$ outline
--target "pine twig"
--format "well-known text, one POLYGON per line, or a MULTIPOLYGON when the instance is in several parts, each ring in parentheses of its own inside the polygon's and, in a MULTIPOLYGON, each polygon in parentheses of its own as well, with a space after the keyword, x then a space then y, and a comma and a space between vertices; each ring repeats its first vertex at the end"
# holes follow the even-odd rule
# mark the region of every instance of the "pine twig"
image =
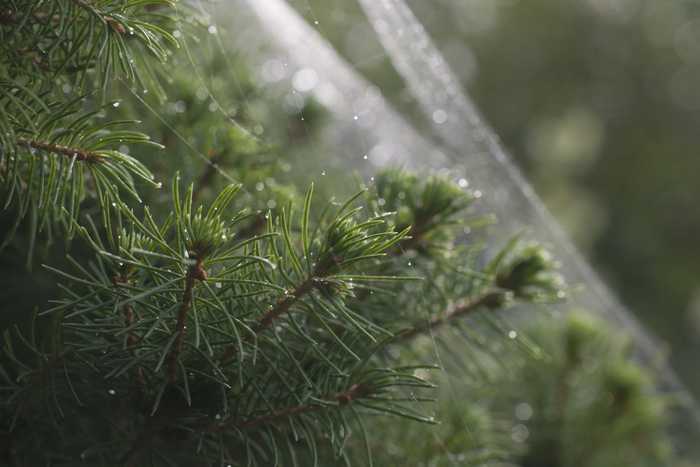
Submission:
MULTIPOLYGON (((319 411, 328 406, 317 404, 300 404, 302 405, 291 406, 279 409, 271 413, 239 422, 234 419, 210 425, 207 431, 212 432, 219 432, 231 427, 234 427, 240 430, 253 429, 262 425, 271 424, 291 417, 296 415, 319 411)), ((340 406, 344 406, 367 393, 367 388, 359 384, 354 384, 347 390, 323 399, 336 402, 340 406)))
POLYGON ((176 333, 175 341, 170 351, 168 358, 168 376, 171 383, 177 379, 177 368, 178 358, 182 350, 185 332, 186 316, 192 304, 194 284, 198 280, 202 281, 207 279, 207 274, 203 267, 203 263, 201 259, 197 259, 194 265, 189 267, 185 280, 185 287, 182 300, 179 308, 175 333, 176 333))
POLYGON ((396 339, 398 341, 403 341, 413 339, 418 335, 422 334, 446 324, 451 321, 458 318, 462 318, 473 313, 483 307, 491 309, 498 307, 502 302, 502 293, 497 291, 489 290, 472 299, 450 308, 440 315, 436 316, 426 323, 418 324, 399 333, 396 339))
POLYGON ((429 229, 424 228, 423 222, 416 221, 416 223, 412 225, 407 237, 397 244, 397 248, 394 249, 389 253, 393 256, 399 256, 403 255, 405 251, 413 249, 419 250, 423 243, 425 234, 429 232, 429 229))
MULTIPOLYGON (((291 293, 286 295, 278 300, 275 306, 266 312, 257 322, 252 329, 255 334, 258 334, 271 326, 273 322, 285 314, 289 312, 292 305, 311 291, 314 286, 314 274, 302 283, 291 293)), ((225 350, 220 359, 223 364, 227 362, 236 354, 236 345, 230 344, 225 350)))
POLYGON ((274 321, 290 311, 291 306, 297 301, 311 291, 314 286, 314 277, 312 276, 299 285, 292 293, 280 298, 275 306, 264 314, 253 328, 256 333, 259 333, 268 328, 272 325, 274 321))
MULTIPOLYGON (((125 326, 128 328, 134 324, 136 316, 131 304, 125 304, 122 310, 124 317, 125 326)), ((139 341, 139 339, 134 332, 130 330, 127 335, 127 349, 133 352, 133 349, 139 341)), ((138 386, 138 390, 144 390, 145 385, 143 369, 140 365, 136 371, 136 381, 138 386)), ((113 284, 118 287, 121 284, 125 284, 129 281, 125 274, 113 277, 113 284)))
POLYGON ((96 9, 89 1, 85 0, 72 0, 76 5, 94 14, 114 31, 123 35, 127 33, 126 29, 123 24, 122 24, 111 15, 103 13, 96 9))
POLYGON ((43 141, 31 140, 23 138, 16 138, 17 145, 62 155, 68 157, 74 157, 76 160, 88 162, 101 162, 105 159, 101 155, 95 152, 78 148, 70 147, 62 145, 45 142, 43 141))

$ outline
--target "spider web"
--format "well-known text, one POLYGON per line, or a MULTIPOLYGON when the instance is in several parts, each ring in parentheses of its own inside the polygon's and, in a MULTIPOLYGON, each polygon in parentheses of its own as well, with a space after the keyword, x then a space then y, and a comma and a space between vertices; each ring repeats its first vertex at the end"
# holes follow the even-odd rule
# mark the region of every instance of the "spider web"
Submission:
MULTIPOLYGON (((344 60, 318 31, 318 20, 311 25, 283 0, 239 0, 240 6, 248 9, 266 35, 262 38, 259 30, 248 34, 244 51, 253 59, 260 60, 262 50, 271 44, 291 73, 311 69, 320 83, 309 92, 330 111, 333 122, 326 137, 351 167, 361 170, 369 177, 377 167, 391 165, 419 169, 447 169, 482 184, 486 209, 498 216, 502 235, 507 236, 525 228, 550 247, 561 262, 567 279, 585 288, 574 297, 574 303, 601 314, 615 325, 634 337, 640 359, 650 366, 659 367, 658 358, 663 348, 619 301, 582 256, 552 216, 501 145, 496 135, 488 126, 421 24, 403 0, 358 0, 393 65, 410 90, 431 130, 427 135, 418 131, 384 99, 379 89, 359 74, 354 67, 344 60)), ((681 400, 695 431, 700 424, 700 408, 671 368, 667 365, 661 368, 662 388, 681 400)))

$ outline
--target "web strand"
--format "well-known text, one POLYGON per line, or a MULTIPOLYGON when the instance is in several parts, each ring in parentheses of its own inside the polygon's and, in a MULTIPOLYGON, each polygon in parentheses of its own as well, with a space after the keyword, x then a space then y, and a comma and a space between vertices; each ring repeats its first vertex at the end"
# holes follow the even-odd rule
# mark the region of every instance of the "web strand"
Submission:
MULTIPOLYGON (((379 157, 369 157, 374 166, 399 165, 410 168, 444 168, 457 166, 471 178, 489 187, 483 203, 500 217, 502 226, 511 232, 530 225, 540 239, 554 246, 555 253, 564 263, 565 271, 574 283, 585 284, 587 292, 578 297, 580 303, 590 309, 604 311, 607 318, 618 323, 635 337, 643 359, 649 366, 658 366, 659 345, 615 298, 576 250, 500 146, 496 137, 482 121, 477 111, 415 17, 403 2, 384 0, 360 0, 396 68, 412 90, 434 130, 434 139, 424 138, 379 95, 365 105, 365 112, 372 115, 376 124, 362 129, 355 128, 348 116, 353 115, 356 104, 372 86, 351 67, 316 30, 309 25, 284 0, 245 0, 244 4, 255 14, 268 35, 298 68, 312 67, 326 87, 333 89, 332 98, 321 101, 334 114, 338 144, 356 144, 360 130, 375 149, 383 145, 396 148, 379 157), (391 35, 391 31, 403 31, 401 38, 391 35), (434 113, 441 109, 446 115, 434 113)), ((662 370, 665 388, 684 400, 696 423, 700 421, 700 413, 695 402, 670 368, 666 365, 662 370)))

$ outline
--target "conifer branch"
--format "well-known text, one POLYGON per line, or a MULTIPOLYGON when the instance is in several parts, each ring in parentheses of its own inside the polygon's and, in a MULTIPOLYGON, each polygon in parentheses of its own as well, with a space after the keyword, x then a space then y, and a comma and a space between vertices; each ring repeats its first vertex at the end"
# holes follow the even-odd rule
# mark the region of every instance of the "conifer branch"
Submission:
MULTIPOLYGON (((214 432, 219 432, 234 427, 240 430, 254 429, 267 424, 273 424, 297 415, 323 410, 329 406, 318 404, 302 404, 279 409, 267 414, 240 422, 234 419, 215 424, 209 427, 207 431, 214 432)), ((322 399, 335 402, 340 406, 347 405, 358 398, 367 394, 368 389, 364 386, 360 384, 354 384, 347 390, 322 399)))
POLYGON ((433 219, 429 218, 427 219, 416 219, 412 225, 408 235, 389 253, 393 256, 401 256, 408 250, 414 249, 419 250, 422 245, 425 236, 430 230, 430 224, 433 219))
POLYGON ((88 162, 103 162, 105 158, 95 152, 79 148, 71 147, 58 144, 49 143, 44 141, 32 140, 18 137, 16 141, 18 146, 22 146, 51 153, 58 154, 68 157, 75 157, 76 160, 88 162))
POLYGON ((470 300, 461 303, 432 318, 428 322, 416 325, 401 332, 397 336, 397 340, 410 340, 421 334, 425 333, 440 327, 456 319, 465 317, 485 307, 489 309, 494 309, 503 305, 503 292, 491 290, 488 290, 470 300))
POLYGON ((125 26, 116 19, 111 15, 103 13, 99 11, 92 5, 88 1, 84 0, 71 0, 78 6, 86 10, 95 15, 107 25, 114 31, 118 33, 123 35, 127 32, 125 26))
MULTIPOLYGON (((124 317, 124 324, 127 329, 131 327, 136 321, 136 315, 131 304, 128 303, 123 306, 122 310, 124 317)), ((128 351, 133 351, 134 347, 138 344, 139 338, 131 329, 127 335, 126 343, 128 351)), ((138 390, 143 390, 145 383, 143 368, 138 365, 136 372, 136 382, 138 386, 138 390)), ((124 274, 113 277, 113 282, 118 288, 120 284, 128 284, 128 277, 124 274)))
POLYGON ((197 280, 201 281, 206 280, 207 274, 203 266, 202 258, 198 258, 194 264, 188 270, 185 280, 185 287, 182 300, 179 308, 175 332, 176 336, 175 341, 170 351, 168 358, 168 378, 171 383, 176 381, 177 377, 177 368, 178 358, 182 350, 185 333, 185 326, 187 314, 192 304, 194 287, 197 280))
POLYGON ((271 326, 273 322, 285 314, 289 312, 293 304, 310 292, 313 288, 315 278, 312 276, 299 285, 293 292, 279 299, 275 306, 264 314, 253 328, 256 333, 260 333, 271 326))
MULTIPOLYGON (((260 333, 271 326, 273 322, 285 314, 289 312, 292 305, 307 294, 313 289, 315 277, 312 275, 297 287, 290 293, 279 299, 276 304, 261 317, 258 320, 252 329, 256 335, 260 333)), ((235 344, 231 344, 226 347, 220 359, 221 363, 227 363, 235 355, 237 348, 235 344)))

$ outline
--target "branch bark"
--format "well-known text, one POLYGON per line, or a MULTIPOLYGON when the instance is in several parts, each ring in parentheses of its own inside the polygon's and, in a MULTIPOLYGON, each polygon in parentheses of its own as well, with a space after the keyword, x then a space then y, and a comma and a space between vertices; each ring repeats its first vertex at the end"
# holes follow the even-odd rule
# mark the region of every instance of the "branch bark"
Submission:
POLYGON ((197 259, 194 265, 189 267, 185 280, 185 287, 178 314, 175 333, 176 333, 175 341, 168 356, 168 378, 171 383, 177 381, 177 367, 179 356, 182 350, 184 340, 186 319, 189 310, 192 304, 194 287, 197 280, 203 281, 207 279, 207 274, 203 267, 202 259, 197 259))
POLYGON ((79 148, 70 147, 62 145, 49 143, 48 142, 33 140, 22 138, 17 138, 16 142, 20 146, 62 155, 71 158, 75 156, 76 160, 88 162, 101 162, 105 159, 101 155, 95 152, 86 150, 79 148))
MULTIPOLYGON (((258 320, 252 328, 255 334, 259 333, 270 327, 275 321, 285 314, 289 312, 292 305, 311 291, 314 286, 314 276, 312 275, 298 286, 292 293, 280 298, 275 305, 262 316, 258 320)), ((220 359, 223 364, 227 362, 236 354, 236 345, 230 344, 225 350, 220 359)))
MULTIPOLYGON (((246 420, 241 422, 233 419, 210 425, 207 430, 210 432, 219 432, 232 427, 238 428, 240 430, 253 429, 263 425, 275 423, 296 415, 318 411, 326 408, 328 406, 317 404, 304 404, 282 408, 268 414, 246 420)), ((347 390, 330 396, 323 399, 336 402, 339 406, 343 406, 366 394, 367 388, 359 384, 354 384, 347 390)))
POLYGON ((433 329, 438 328, 451 321, 458 318, 462 318, 475 312, 483 307, 491 309, 496 308, 502 304, 502 293, 497 291, 489 290, 476 297, 451 308, 440 315, 436 316, 426 323, 418 324, 410 328, 399 333, 396 340, 401 341, 413 339, 418 335, 423 334, 433 329))

